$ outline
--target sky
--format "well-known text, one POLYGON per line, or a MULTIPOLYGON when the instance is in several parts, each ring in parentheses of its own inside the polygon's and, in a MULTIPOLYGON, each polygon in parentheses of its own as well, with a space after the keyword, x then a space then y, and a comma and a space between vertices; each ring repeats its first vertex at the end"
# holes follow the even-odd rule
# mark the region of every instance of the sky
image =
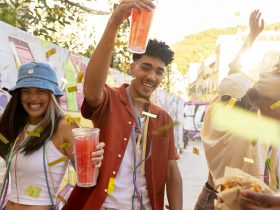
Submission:
POLYGON ((209 28, 218 27, 223 27, 236 26, 236 24, 244 24, 248 25, 249 16, 251 11, 255 9, 260 9, 262 13, 262 16, 267 24, 275 22, 280 22, 280 0, 159 0, 156 10, 151 31, 151 36, 165 41, 169 44, 172 44, 183 39, 184 36, 199 32, 209 28))

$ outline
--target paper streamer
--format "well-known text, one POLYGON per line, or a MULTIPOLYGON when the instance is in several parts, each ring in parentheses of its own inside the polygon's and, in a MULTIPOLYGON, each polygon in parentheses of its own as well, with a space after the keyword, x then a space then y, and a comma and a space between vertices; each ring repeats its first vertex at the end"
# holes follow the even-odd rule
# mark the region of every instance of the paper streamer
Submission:
POLYGON ((241 137, 246 138, 251 141, 256 139, 260 142, 267 144, 275 145, 279 145, 280 141, 280 125, 278 121, 264 116, 259 116, 255 113, 249 112, 243 109, 235 107, 227 107, 219 103, 215 104, 217 105, 213 105, 213 108, 211 118, 211 122, 214 128, 220 131, 230 132, 231 133, 241 137))
POLYGON ((64 156, 58 159, 48 163, 48 167, 49 165, 50 167, 60 163, 61 162, 67 161, 68 160, 67 156, 64 156))

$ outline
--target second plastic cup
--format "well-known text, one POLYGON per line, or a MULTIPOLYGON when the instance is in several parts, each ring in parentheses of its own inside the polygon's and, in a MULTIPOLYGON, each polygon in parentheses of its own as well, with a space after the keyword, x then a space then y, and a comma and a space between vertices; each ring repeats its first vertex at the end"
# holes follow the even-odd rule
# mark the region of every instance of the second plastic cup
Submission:
POLYGON ((97 128, 76 128, 71 130, 73 134, 75 139, 74 144, 74 153, 76 169, 77 181, 77 185, 80 187, 91 187, 96 185, 96 174, 98 169, 94 166, 92 159, 91 161, 92 156, 91 153, 95 151, 96 147, 99 142, 99 136, 100 130, 97 128))
POLYGON ((147 44, 148 41, 150 28, 154 14, 154 9, 151 10, 153 11, 148 11, 143 8, 139 10, 135 9, 132 10, 131 18, 132 16, 131 23, 129 41, 128 47, 131 52, 142 54, 140 53, 145 53, 147 44))

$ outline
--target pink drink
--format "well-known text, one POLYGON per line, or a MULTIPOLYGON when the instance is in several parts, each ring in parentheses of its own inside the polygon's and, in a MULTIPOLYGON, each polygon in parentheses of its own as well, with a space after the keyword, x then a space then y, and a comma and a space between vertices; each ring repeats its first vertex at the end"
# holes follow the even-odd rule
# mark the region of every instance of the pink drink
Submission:
POLYGON ((129 43, 128 47, 132 53, 144 53, 147 45, 149 32, 153 17, 154 13, 154 8, 152 11, 148 11, 144 9, 141 9, 140 12, 138 10, 134 9, 132 11, 132 18, 130 32, 129 43))
POLYGON ((96 178, 97 169, 96 169, 92 160, 92 154, 96 149, 96 147, 99 142, 99 129, 95 128, 91 129, 92 128, 77 128, 72 130, 75 138, 74 147, 75 161, 76 169, 77 181, 77 185, 81 187, 90 187, 96 185, 96 178))

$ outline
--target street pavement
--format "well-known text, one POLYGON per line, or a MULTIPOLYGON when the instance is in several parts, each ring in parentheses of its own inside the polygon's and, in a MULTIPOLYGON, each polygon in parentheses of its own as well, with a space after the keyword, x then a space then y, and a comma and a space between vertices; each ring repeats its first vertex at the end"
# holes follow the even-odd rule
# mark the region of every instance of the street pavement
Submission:
POLYGON ((201 141, 190 141, 186 149, 185 148, 180 156, 180 160, 178 160, 178 164, 181 174, 183 182, 183 210, 193 210, 196 202, 201 190, 207 179, 208 174, 208 170, 204 152, 203 147, 201 141), (198 149, 199 151, 199 155, 193 153, 193 148, 198 149))

